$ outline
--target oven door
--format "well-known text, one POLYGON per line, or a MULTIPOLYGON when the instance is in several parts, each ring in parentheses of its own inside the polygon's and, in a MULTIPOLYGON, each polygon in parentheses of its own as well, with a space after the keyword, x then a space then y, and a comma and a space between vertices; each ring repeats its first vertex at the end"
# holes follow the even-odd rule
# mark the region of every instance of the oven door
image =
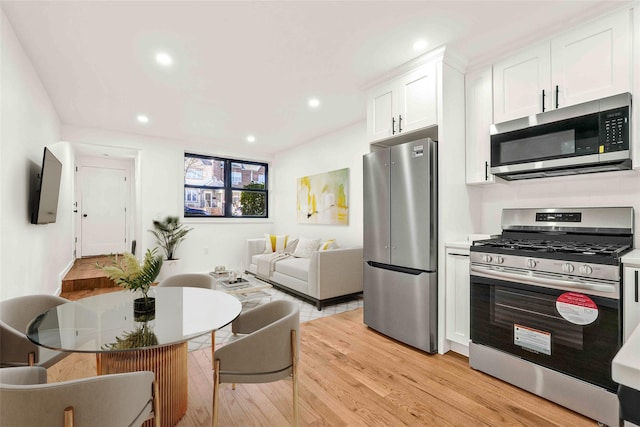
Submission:
POLYGON ((470 334, 472 342, 494 348, 615 392, 617 388, 611 377, 611 362, 621 345, 620 310, 620 299, 602 297, 579 292, 563 290, 481 276, 471 272, 471 305, 470 334))

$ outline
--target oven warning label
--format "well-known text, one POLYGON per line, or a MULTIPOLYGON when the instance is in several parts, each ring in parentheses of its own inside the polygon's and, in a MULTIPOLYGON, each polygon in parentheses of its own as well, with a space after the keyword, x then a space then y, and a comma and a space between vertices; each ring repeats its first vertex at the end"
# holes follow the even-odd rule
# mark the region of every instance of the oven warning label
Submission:
POLYGON ((587 325, 592 323, 598 318, 598 308, 594 301, 584 294, 573 292, 567 292, 559 296, 556 301, 556 308, 558 312, 563 318, 572 323, 579 325, 587 325))
POLYGON ((514 324, 514 344, 527 350, 548 355, 551 355, 551 333, 524 326, 522 325, 514 324))

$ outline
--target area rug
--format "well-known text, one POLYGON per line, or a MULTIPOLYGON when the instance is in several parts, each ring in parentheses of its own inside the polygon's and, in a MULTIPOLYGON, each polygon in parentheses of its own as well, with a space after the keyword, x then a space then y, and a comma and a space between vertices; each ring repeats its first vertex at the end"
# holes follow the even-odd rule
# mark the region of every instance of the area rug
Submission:
MULTIPOLYGON (((271 295, 243 303, 243 311, 250 309, 270 301, 282 299, 293 301, 299 306, 301 323, 324 317, 330 316, 363 307, 363 300, 361 296, 354 299, 337 304, 326 306, 321 311, 317 310, 316 306, 275 288, 266 291, 271 295)), ((188 345, 189 351, 197 350, 211 346, 211 334, 207 334, 189 341, 188 345)), ((233 337, 230 324, 229 325, 217 331, 215 336, 217 348, 223 345, 233 337)))

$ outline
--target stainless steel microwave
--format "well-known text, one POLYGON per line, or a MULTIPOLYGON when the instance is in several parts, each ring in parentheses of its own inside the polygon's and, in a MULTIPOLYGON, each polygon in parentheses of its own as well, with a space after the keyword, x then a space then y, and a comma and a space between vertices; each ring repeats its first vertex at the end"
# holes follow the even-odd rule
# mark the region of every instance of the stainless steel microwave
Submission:
POLYGON ((631 94, 624 93, 618 95, 493 125, 491 129, 491 173, 507 180, 525 179, 631 169, 631 94))

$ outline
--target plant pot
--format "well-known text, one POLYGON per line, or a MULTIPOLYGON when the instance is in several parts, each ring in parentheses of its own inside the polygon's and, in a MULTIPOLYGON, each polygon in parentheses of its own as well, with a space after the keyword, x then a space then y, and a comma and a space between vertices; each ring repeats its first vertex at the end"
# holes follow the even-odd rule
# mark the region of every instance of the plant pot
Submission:
POLYGON ((133 306, 134 316, 134 320, 138 322, 144 322, 152 320, 155 318, 155 297, 147 297, 146 299, 142 297, 134 299, 133 306))
POLYGON ((156 280, 159 281, 180 273, 182 272, 182 261, 179 259, 172 260, 164 260, 161 269, 160 273, 156 280))

